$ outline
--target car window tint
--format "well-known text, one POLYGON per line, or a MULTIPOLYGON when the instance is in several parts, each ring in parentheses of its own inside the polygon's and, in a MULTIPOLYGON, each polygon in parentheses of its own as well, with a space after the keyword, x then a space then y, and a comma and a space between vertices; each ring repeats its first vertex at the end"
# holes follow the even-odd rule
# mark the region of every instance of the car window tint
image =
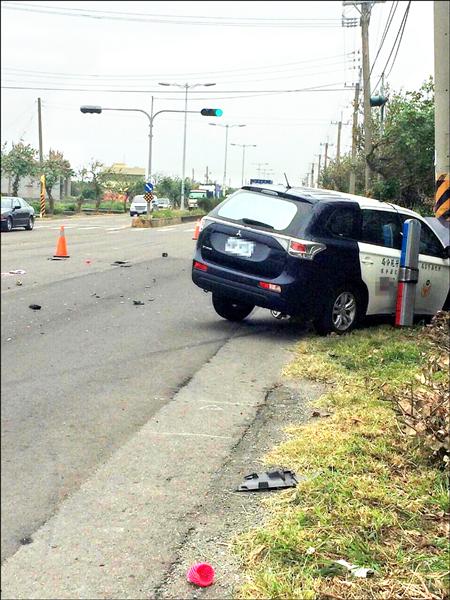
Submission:
POLYGON ((395 213, 387 211, 367 210, 362 210, 362 221, 360 241, 379 246, 392 248, 401 249, 401 236, 400 221, 395 213))
POLYGON ((255 193, 246 191, 242 191, 233 195, 221 205, 218 211, 218 216, 236 221, 242 221, 242 219, 247 219, 260 222, 266 224, 276 230, 281 231, 286 229, 292 222, 297 213, 297 208, 301 203, 287 200, 277 196, 270 196, 259 193, 255 193))
POLYGON ((353 208, 343 207, 339 207, 331 213, 325 226, 326 230, 333 235, 345 238, 350 238, 354 237, 355 228, 357 219, 357 213, 353 208))
MULTIPOLYGON (((436 234, 431 230, 431 228, 422 221, 420 221, 421 227, 420 242, 419 249, 419 253, 422 254, 441 258, 442 256, 443 246, 436 234)), ((402 223, 408 219, 414 218, 409 215, 401 214, 402 223)))

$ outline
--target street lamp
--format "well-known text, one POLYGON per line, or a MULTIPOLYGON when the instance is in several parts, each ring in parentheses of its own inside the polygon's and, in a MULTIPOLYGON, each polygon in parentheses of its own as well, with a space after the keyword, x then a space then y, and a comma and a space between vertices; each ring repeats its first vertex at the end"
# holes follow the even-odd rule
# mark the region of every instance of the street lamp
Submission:
POLYGON ((224 127, 226 128, 225 145, 225 150, 224 169, 223 182, 222 191, 222 195, 225 196, 226 182, 227 159, 228 132, 228 129, 234 127, 244 127, 247 125, 243 124, 223 124, 209 123, 209 125, 214 126, 219 126, 224 127))
POLYGON ((185 188, 185 171, 186 149, 187 123, 187 103, 188 89, 201 86, 207 87, 217 85, 214 83, 204 83, 189 84, 187 83, 183 84, 160 82, 159 85, 164 86, 173 86, 185 89, 185 106, 184 131, 183 150, 182 169, 181 192, 181 197, 180 206, 181 210, 184 210, 185 188))
POLYGON ((256 147, 256 145, 254 144, 239 144, 231 143, 232 146, 238 146, 242 147, 243 151, 242 156, 242 169, 241 184, 241 188, 244 184, 244 176, 245 156, 245 151, 246 147, 256 147))

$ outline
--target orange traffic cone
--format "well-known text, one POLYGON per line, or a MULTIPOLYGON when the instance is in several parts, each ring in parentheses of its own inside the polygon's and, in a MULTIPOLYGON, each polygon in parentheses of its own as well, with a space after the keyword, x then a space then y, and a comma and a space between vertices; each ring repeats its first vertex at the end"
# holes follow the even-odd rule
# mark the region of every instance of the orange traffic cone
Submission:
POLYGON ((64 226, 61 226, 55 254, 54 253, 54 258, 69 258, 69 256, 67 250, 66 240, 64 230, 64 226))
POLYGON ((194 231, 193 238, 191 239, 196 240, 197 240, 199 236, 200 227, 201 219, 197 220, 194 231))

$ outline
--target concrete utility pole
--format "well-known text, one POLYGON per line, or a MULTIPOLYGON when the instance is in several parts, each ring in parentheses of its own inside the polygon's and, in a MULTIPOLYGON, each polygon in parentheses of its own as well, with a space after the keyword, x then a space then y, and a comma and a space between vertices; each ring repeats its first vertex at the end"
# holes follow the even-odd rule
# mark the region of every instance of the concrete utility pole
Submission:
POLYGON ((41 98, 38 98, 38 123, 39 145, 39 155, 40 165, 42 169, 43 161, 43 151, 42 130, 42 124, 41 103, 41 98))
POLYGON ((439 220, 450 226, 450 160, 449 156, 450 136, 449 108, 450 104, 449 91, 449 32, 450 2, 446 0, 434 0, 434 45, 435 67, 435 172, 436 184, 434 213, 439 220))
POLYGON ((311 187, 314 187, 314 166, 315 166, 313 162, 311 165, 311 187))
POLYGON ((369 4, 362 4, 361 9, 361 22, 363 70, 364 114, 364 126, 365 144, 364 151, 366 160, 365 171, 365 194, 368 195, 370 187, 371 171, 367 159, 372 150, 372 127, 371 116, 370 97, 371 93, 370 88, 370 71, 369 48, 369 27, 371 7, 369 4))
POLYGON ((360 82, 359 79, 355 86, 355 92, 353 108, 352 140, 351 161, 351 167, 349 185, 349 191, 351 194, 355 194, 356 184, 356 165, 355 167, 357 145, 358 123, 359 100, 360 86, 360 82))
MULTIPOLYGON (((362 40, 363 78, 364 105, 364 133, 365 141, 364 152, 366 161, 365 170, 365 190, 366 196, 369 192, 370 188, 371 171, 366 158, 370 155, 372 148, 372 129, 370 99, 371 94, 370 87, 370 71, 369 48, 369 26, 371 10, 374 5, 386 0, 342 0, 343 7, 353 5, 357 9, 361 16, 360 20, 362 40)), ((343 18, 343 26, 355 26, 353 22, 346 24, 343 18)))
POLYGON ((208 184, 209 182, 209 171, 208 166, 206 166, 205 179, 205 183, 208 184))
POLYGON ((332 124, 338 124, 337 141, 336 157, 336 161, 339 165, 340 160, 340 156, 341 138, 342 120, 342 116, 340 122, 332 122, 332 124))
POLYGON ((317 180, 317 188, 321 187, 320 186, 319 183, 321 167, 321 160, 322 156, 320 152, 317 156, 316 154, 315 157, 318 157, 318 163, 317 180))
POLYGON ((324 157, 324 170, 328 169, 327 168, 328 162, 328 151, 329 143, 327 142, 323 144, 320 144, 325 146, 324 157))

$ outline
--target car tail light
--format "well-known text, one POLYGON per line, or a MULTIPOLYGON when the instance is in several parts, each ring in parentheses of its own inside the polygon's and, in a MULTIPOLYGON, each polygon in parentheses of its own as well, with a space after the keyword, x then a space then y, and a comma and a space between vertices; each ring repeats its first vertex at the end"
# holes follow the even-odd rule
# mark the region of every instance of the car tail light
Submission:
POLYGON ((290 239, 289 242, 288 251, 289 255, 299 258, 308 260, 312 260, 316 254, 326 249, 326 245, 321 243, 303 240, 290 239))
POLYGON ((279 293, 281 293, 281 286, 274 284, 268 282, 260 281, 258 285, 262 288, 271 291, 279 293))
POLYGON ((194 269, 200 270, 203 271, 207 271, 208 269, 207 265, 204 264, 200 262, 196 261, 194 261, 194 266, 193 264, 194 269))

